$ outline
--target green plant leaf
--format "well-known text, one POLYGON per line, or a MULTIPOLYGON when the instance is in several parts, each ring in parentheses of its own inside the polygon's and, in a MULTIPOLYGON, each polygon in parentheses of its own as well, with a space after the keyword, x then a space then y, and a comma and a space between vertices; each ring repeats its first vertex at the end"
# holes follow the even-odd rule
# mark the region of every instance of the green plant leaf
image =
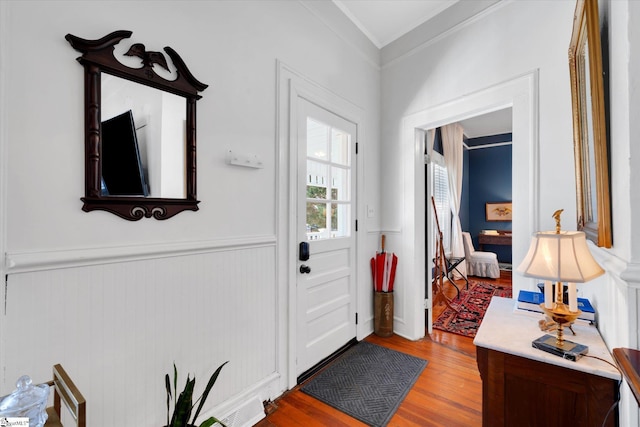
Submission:
POLYGON ((216 369, 216 370, 212 375, 209 380, 202 395, 198 398, 199 404, 192 421, 194 424, 212 388, 217 380, 219 374, 222 369, 229 361, 226 361, 216 369))
POLYGON ((176 404, 176 399, 178 394, 177 383, 177 377, 178 373, 177 372, 177 368, 174 361, 173 368, 174 366, 174 408, 176 404))
POLYGON ((195 378, 191 380, 188 375, 184 390, 180 394, 176 404, 171 422, 171 427, 186 427, 188 423, 191 414, 193 390, 195 386, 195 378))
POLYGON ((172 394, 171 390, 171 386, 169 374, 165 374, 165 384, 167 395, 167 426, 169 426, 170 418, 170 403, 172 394))
POLYGON ((220 424, 222 427, 226 427, 226 426, 223 422, 219 420, 214 417, 211 417, 206 420, 202 422, 199 426, 200 427, 209 427, 213 426, 216 422, 220 424))

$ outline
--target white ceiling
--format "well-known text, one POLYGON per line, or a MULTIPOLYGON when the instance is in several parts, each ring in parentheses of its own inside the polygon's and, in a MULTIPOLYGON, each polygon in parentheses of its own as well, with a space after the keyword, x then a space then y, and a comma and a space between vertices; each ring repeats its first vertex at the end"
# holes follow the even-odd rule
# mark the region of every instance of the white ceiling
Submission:
POLYGON ((512 108, 505 108, 507 109, 500 110, 463 120, 457 123, 460 123, 464 130, 464 135, 468 138, 476 138, 486 136, 505 134, 512 132, 512 108))
POLYGON ((332 0, 379 49, 383 47, 455 4, 458 0, 332 0))
MULTIPOLYGON (((452 6, 461 0, 332 0, 341 11, 380 49, 452 6)), ((464 129, 464 133, 467 138, 474 138, 484 136, 510 133, 512 128, 512 117, 511 108, 506 109, 467 119, 460 122, 464 129)))

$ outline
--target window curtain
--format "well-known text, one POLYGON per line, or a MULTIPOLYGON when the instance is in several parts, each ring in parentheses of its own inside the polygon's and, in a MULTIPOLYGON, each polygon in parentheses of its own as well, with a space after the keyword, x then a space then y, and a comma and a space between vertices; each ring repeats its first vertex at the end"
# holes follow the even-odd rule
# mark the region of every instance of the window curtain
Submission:
MULTIPOLYGON (((459 214, 461 199, 463 164, 463 128, 459 124, 455 123, 441 127, 444 160, 447 168, 450 194, 450 201, 452 213, 452 218, 451 252, 453 257, 464 257, 463 239, 459 214)), ((466 278, 466 262, 462 262, 457 268, 466 278)))

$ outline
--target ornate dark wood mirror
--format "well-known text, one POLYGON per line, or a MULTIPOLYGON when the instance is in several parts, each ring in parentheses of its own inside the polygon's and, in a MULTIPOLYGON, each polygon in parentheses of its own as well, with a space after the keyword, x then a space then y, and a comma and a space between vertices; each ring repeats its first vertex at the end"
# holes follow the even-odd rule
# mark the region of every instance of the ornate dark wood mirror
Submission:
POLYGON ((142 43, 126 45, 119 42, 132 36, 132 31, 116 31, 98 40, 88 40, 69 34, 65 37, 72 47, 83 54, 77 59, 85 68, 85 195, 82 199, 84 211, 104 210, 133 221, 143 218, 167 219, 185 210, 199 210, 196 195, 196 101, 202 97, 198 93, 208 87, 193 76, 179 55, 169 47, 163 48, 171 62, 161 52, 147 51, 142 43))

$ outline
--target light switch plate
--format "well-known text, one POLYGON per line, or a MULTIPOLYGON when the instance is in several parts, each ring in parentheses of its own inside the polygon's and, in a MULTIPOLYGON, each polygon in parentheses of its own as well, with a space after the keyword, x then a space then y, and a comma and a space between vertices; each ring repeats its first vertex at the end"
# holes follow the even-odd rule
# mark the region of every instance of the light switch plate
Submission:
POLYGON ((247 167, 254 168, 263 168, 264 164, 258 155, 250 154, 244 154, 234 153, 233 151, 229 150, 227 154, 227 163, 231 165, 247 167))

